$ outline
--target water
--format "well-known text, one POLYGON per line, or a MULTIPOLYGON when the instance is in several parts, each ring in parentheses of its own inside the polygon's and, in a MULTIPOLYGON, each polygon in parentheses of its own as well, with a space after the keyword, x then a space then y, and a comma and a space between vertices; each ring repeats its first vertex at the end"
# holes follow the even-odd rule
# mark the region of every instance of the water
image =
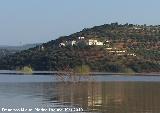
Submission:
MULTIPOLYGON (((41 76, 35 75, 34 76, 28 75, 0 75, 0 112, 2 112, 3 108, 8 109, 18 109, 23 108, 27 109, 32 109, 32 111, 26 111, 26 113, 40 113, 35 110, 44 109, 48 111, 41 113, 70 113, 73 108, 80 110, 84 112, 95 113, 160 113, 160 77, 156 76, 148 76, 150 77, 145 76, 141 77, 137 76, 95 76, 93 81, 82 81, 78 83, 66 82, 57 81, 54 76, 40 75, 41 76), (62 108, 63 112, 53 111, 48 110, 57 110, 62 108)), ((12 113, 10 112, 3 112, 6 113, 12 113)), ((73 112, 76 113, 78 112, 73 112)))

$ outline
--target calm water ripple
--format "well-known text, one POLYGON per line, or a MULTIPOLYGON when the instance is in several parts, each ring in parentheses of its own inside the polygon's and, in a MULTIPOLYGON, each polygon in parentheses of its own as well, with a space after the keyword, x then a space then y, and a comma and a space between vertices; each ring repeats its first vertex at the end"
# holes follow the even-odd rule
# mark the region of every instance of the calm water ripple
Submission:
MULTIPOLYGON (((97 113, 160 113, 160 77, 156 76, 145 77, 141 77, 133 76, 135 77, 127 76, 101 76, 93 78, 96 81, 82 81, 78 83, 64 82, 56 81, 53 76, 30 76, 26 75, 20 76, 4 75, 0 75, 0 112, 2 112, 2 108, 23 108, 21 107, 28 108, 47 108, 45 109, 54 108, 83 108, 84 112, 97 113)), ((39 113, 34 110, 28 113, 39 113)), ((52 111, 42 112, 45 113, 52 113, 52 111)), ((68 112, 57 112, 55 113, 70 113, 68 112)))

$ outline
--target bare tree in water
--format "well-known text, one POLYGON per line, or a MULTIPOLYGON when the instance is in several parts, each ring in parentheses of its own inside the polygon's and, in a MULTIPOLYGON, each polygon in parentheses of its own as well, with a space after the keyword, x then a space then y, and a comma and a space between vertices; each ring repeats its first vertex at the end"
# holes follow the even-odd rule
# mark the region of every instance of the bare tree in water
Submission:
POLYGON ((62 70, 58 70, 58 73, 56 74, 57 80, 64 81, 79 82, 82 80, 89 80, 87 81, 92 80, 94 80, 90 70, 89 66, 85 65, 80 65, 82 66, 78 66, 74 68, 73 69, 68 66, 64 67, 62 70))

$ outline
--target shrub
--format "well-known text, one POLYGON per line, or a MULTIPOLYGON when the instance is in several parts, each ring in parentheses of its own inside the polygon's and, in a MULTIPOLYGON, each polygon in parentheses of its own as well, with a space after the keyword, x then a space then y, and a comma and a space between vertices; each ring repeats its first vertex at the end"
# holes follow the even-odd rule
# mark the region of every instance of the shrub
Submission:
POLYGON ((32 70, 31 66, 24 66, 20 71, 26 74, 32 74, 33 70, 32 70))
POLYGON ((86 75, 90 74, 91 71, 89 66, 87 65, 80 65, 82 66, 78 66, 74 68, 74 73, 82 75, 86 75))

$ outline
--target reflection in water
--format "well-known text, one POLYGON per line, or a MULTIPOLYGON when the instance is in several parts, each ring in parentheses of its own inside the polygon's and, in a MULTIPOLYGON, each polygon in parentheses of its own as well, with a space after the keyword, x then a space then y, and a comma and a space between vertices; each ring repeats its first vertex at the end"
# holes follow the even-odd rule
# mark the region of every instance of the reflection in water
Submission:
POLYGON ((94 111, 100 111, 106 113, 155 113, 159 113, 160 111, 160 107, 159 109, 160 103, 160 84, 158 83, 133 83, 135 82, 129 83, 125 83, 121 82, 117 83, 107 83, 103 82, 105 83, 88 83, 70 84, 60 83, 56 85, 56 89, 57 95, 53 95, 55 94, 54 92, 52 97, 51 95, 48 99, 49 102, 56 101, 63 103, 68 103, 72 105, 78 105, 85 109, 91 110, 94 111))
MULTIPOLYGON (((147 82, 94 82, 68 83, 64 83, 58 82, 60 83, 26 83, 8 84, 6 83, 0 84, 0 99, 2 99, 2 95, 4 95, 5 95, 7 99, 7 93, 12 101, 13 101, 11 96, 17 96, 18 99, 20 96, 27 95, 27 96, 28 97, 24 99, 30 99, 29 105, 30 103, 34 104, 34 100, 36 97, 36 102, 38 102, 38 104, 42 104, 42 106, 46 106, 47 104, 48 108, 51 104, 57 106, 61 107, 62 106, 72 106, 81 107, 85 110, 90 111, 96 111, 102 113, 159 113, 160 111, 160 83, 156 82, 151 83, 147 82)), ((5 101, 5 97, 3 96, 3 100, 5 101)), ((0 105, 2 105, 3 104, 1 100, 0 105)), ((22 103, 26 105, 28 104, 26 103, 22 103)))

